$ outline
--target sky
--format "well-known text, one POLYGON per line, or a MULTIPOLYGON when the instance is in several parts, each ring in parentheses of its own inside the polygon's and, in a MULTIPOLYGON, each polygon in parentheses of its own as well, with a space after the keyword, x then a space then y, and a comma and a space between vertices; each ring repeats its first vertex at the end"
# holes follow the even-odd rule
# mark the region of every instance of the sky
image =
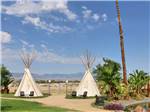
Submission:
MULTIPOLYGON (((65 1, 61 0, 55 1, 41 1, 19 0, 17 1, 3 1, 1 5, 2 8, 1 13, 1 42, 1 54, 2 58, 1 63, 5 65, 12 72, 23 72, 24 67, 22 62, 18 54, 23 50, 30 52, 34 50, 36 51, 37 57, 33 63, 31 67, 32 72, 41 74, 50 73, 72 73, 83 72, 84 68, 81 62, 80 57, 87 49, 96 57, 96 61, 93 67, 94 68, 96 64, 101 63, 102 65, 102 57, 109 58, 116 61, 121 64, 121 56, 119 38, 119 31, 117 21, 117 17, 115 3, 114 1, 105 2, 103 1, 65 1)), ((149 47, 150 39, 149 29, 150 23, 150 2, 146 2, 119 2, 121 13, 121 20, 124 32, 125 54, 127 70, 127 73, 133 72, 136 69, 144 70, 146 72, 150 72, 150 59, 149 61, 150 53, 150 45, 149 47)))

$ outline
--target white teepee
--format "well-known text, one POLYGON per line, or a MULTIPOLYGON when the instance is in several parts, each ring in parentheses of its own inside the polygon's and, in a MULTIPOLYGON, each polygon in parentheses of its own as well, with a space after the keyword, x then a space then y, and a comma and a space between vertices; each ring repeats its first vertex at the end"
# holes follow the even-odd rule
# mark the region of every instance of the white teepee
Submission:
POLYGON ((95 81, 91 73, 91 70, 90 70, 95 60, 95 58, 92 58, 89 52, 87 51, 86 55, 82 57, 81 58, 82 62, 85 67, 86 70, 84 75, 79 85, 76 90, 77 92, 77 96, 83 95, 84 92, 87 91, 87 94, 88 98, 90 96, 100 96, 100 94, 95 81))
POLYGON ((26 52, 27 53, 23 52, 22 52, 20 56, 25 66, 24 73, 23 77, 19 86, 15 94, 15 96, 22 96, 21 93, 22 91, 23 95, 23 96, 28 97, 26 96, 31 96, 35 97, 39 96, 43 96, 39 89, 38 88, 33 78, 32 77, 31 73, 29 69, 35 57, 35 53, 33 51, 32 54, 30 54, 26 52), (32 92, 32 96, 31 94, 32 92))

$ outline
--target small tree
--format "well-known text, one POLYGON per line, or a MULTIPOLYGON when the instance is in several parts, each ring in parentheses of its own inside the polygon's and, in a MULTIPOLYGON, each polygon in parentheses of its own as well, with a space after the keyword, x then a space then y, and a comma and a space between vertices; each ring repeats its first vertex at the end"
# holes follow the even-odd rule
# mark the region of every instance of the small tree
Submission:
POLYGON ((2 65, 0 69, 1 71, 1 86, 3 87, 2 90, 3 91, 7 93, 9 93, 8 85, 13 81, 13 79, 12 75, 8 69, 3 65, 2 65))

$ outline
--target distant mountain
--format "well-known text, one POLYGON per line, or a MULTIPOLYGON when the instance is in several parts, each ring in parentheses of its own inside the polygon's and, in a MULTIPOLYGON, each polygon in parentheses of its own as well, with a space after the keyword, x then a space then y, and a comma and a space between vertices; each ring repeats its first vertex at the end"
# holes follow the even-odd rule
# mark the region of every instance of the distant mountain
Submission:
MULTIPOLYGON (((35 80, 50 80, 48 79, 53 80, 81 80, 81 79, 83 75, 83 73, 79 73, 65 74, 37 74, 33 73, 32 76, 33 76, 35 80)), ((23 77, 23 73, 12 73, 13 77, 17 80, 19 80, 23 77)))

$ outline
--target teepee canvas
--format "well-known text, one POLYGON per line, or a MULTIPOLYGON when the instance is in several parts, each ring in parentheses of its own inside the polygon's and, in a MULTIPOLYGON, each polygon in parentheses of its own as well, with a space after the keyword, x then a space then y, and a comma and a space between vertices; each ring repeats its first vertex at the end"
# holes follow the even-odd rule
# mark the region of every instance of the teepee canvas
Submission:
POLYGON ((95 60, 95 58, 92 58, 90 54, 90 53, 87 52, 87 54, 81 58, 82 62, 84 65, 86 69, 85 73, 78 87, 77 88, 76 93, 77 91, 77 96, 80 96, 84 94, 84 92, 88 92, 87 93, 88 98, 90 96, 100 96, 100 94, 95 81, 91 73, 91 70, 90 70, 95 60))
POLYGON ((33 96, 31 97, 43 96, 39 89, 38 88, 33 78, 32 77, 31 73, 29 69, 35 57, 35 54, 34 53, 30 54, 23 52, 22 52, 20 56, 25 66, 24 73, 23 77, 19 86, 15 94, 15 96, 26 96, 24 97, 33 96))

